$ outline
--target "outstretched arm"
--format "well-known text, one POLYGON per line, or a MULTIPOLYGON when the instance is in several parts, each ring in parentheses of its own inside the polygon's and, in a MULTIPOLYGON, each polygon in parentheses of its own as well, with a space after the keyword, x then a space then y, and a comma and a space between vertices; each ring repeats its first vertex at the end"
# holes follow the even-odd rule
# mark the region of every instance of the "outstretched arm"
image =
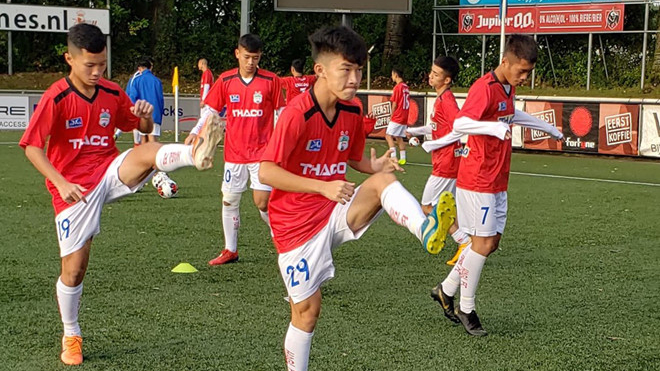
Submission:
POLYGON ((463 135, 455 131, 451 131, 451 132, 444 136, 438 139, 430 141, 426 141, 422 144, 422 148, 429 153, 433 151, 444 147, 454 143, 459 140, 463 135))
POLYGON ((542 131, 550 134, 553 139, 558 140, 563 139, 563 134, 554 126, 533 116, 528 113, 516 109, 514 115, 513 122, 521 126, 528 128, 542 131))
POLYGON ((406 130, 407 133, 416 136, 428 135, 432 134, 432 128, 427 125, 423 125, 425 126, 415 127, 408 127, 406 130))
POLYGON ((502 140, 506 139, 507 134, 511 131, 508 124, 498 121, 477 121, 465 116, 464 116, 454 120, 453 130, 461 134, 476 135, 487 135, 494 136, 502 140))

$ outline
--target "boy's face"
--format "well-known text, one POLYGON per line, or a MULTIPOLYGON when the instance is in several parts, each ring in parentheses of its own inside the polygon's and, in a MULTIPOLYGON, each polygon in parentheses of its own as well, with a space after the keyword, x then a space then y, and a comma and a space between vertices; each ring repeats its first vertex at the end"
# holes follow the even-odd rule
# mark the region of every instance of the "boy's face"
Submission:
POLYGON ((514 86, 518 86, 525 82, 531 72, 534 68, 535 64, 523 59, 518 58, 514 55, 508 52, 504 57, 502 63, 503 67, 503 71, 508 83, 514 86))
POLYGON ((335 96, 342 100, 351 100, 356 94, 360 84, 362 76, 362 66, 348 61, 341 55, 326 53, 318 57, 318 61, 315 65, 315 72, 321 79, 325 78, 329 89, 335 96))
POLYGON ((67 62, 71 67, 71 71, 72 75, 86 86, 95 86, 103 75, 107 66, 107 50, 105 49, 99 53, 91 53, 84 49, 72 49, 64 55, 67 62))
POLYGON ((396 73, 392 71, 391 74, 391 79, 394 81, 396 81, 396 73))
POLYGON ((256 70, 262 54, 261 52, 250 52, 240 45, 235 51, 235 55, 239 63, 239 69, 243 72, 247 74, 253 74, 256 70))
POLYGON ((433 63, 431 70, 429 74, 429 85, 435 89, 451 84, 451 78, 444 69, 434 64, 433 63))

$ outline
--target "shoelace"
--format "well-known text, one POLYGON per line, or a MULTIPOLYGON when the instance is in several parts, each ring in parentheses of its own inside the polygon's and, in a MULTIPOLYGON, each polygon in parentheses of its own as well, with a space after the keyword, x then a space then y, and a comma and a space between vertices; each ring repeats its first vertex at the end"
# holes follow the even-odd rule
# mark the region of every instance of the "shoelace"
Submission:
POLYGON ((82 339, 78 337, 69 337, 71 338, 66 338, 64 343, 66 349, 73 353, 81 353, 81 349, 82 339))

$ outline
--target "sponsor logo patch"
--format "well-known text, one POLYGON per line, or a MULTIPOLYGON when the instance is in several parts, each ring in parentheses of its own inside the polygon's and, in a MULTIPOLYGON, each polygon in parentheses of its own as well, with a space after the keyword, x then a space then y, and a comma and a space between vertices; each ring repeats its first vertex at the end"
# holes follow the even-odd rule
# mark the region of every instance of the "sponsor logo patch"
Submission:
POLYGON ((66 129, 73 129, 82 127, 83 125, 82 117, 76 117, 78 118, 74 118, 67 120, 66 121, 66 129))
POLYGON ((239 103, 240 101, 240 95, 236 94, 232 94, 231 96, 230 94, 230 102, 233 103, 239 103))
POLYGON ((309 140, 307 144, 306 150, 312 152, 318 152, 321 150, 322 144, 322 140, 320 139, 311 139, 313 140, 309 140))

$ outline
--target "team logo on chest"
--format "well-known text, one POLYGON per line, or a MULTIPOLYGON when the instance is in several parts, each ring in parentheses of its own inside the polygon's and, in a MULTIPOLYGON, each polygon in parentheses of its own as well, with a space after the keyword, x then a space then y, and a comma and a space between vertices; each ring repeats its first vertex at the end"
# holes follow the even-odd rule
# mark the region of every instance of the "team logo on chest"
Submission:
POLYGON ((253 102, 256 104, 261 104, 263 100, 263 97, 260 91, 256 91, 253 96, 253 102))
POLYGON ((337 147, 339 151, 343 151, 347 149, 349 144, 349 140, 348 131, 341 131, 340 134, 341 134, 339 138, 338 147, 337 147))
POLYGON ((108 126, 110 122, 111 116, 109 112, 109 109, 101 109, 101 112, 99 118, 99 124, 104 128, 108 126))

